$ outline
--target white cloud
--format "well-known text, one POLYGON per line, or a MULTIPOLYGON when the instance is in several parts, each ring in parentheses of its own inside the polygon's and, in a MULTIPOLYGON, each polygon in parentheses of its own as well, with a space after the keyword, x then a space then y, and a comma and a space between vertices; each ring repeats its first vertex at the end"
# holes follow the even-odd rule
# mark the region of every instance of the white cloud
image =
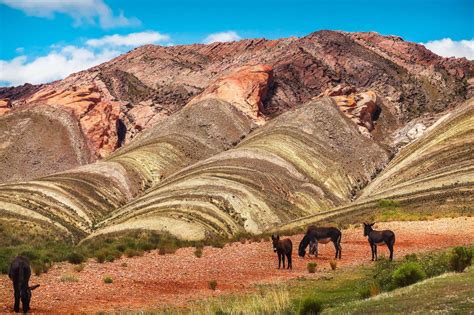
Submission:
POLYGON ((224 32, 214 33, 207 36, 203 41, 204 44, 208 44, 216 42, 223 42, 236 41, 241 39, 241 37, 234 31, 228 31, 224 32))
POLYGON ((167 41, 171 38, 167 35, 161 34, 158 32, 150 31, 143 32, 133 33, 126 35, 118 35, 118 34, 106 36, 98 39, 91 39, 86 42, 86 44, 93 47, 110 46, 124 46, 133 47, 160 42, 161 41, 167 41))
POLYGON ((38 84, 39 83, 44 83, 64 78, 70 74, 76 72, 89 68, 109 60, 120 54, 121 51, 106 49, 96 52, 92 50, 75 46, 66 46, 59 49, 56 48, 47 55, 28 60, 27 56, 23 55, 15 58, 9 61, 0 60, 0 82, 5 82, 9 85, 18 85, 26 83, 38 84))
POLYGON ((73 18, 75 26, 86 24, 95 24, 97 20, 102 28, 110 28, 124 26, 132 26, 139 25, 140 21, 135 18, 126 18, 122 12, 115 16, 112 9, 101 0, 0 0, 0 3, 21 11, 30 16, 49 18, 53 18, 56 13, 69 15, 73 18))
POLYGON ((465 57, 470 60, 474 60, 474 39, 468 40, 453 41, 452 39, 448 38, 443 38, 445 39, 431 41, 422 44, 428 48, 428 49, 437 54, 444 57, 465 57))

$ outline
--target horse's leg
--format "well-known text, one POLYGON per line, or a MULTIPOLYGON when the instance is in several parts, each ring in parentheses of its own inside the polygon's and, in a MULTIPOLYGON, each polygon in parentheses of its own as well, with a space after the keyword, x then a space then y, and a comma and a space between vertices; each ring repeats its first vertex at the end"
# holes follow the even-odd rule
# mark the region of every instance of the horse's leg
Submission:
POLYGON ((337 240, 333 240, 333 244, 335 248, 335 259, 337 259, 338 255, 338 249, 337 240))
POLYGON ((374 244, 372 243, 370 243, 372 256, 372 261, 374 261, 374 244))
POLYGON ((285 255, 283 252, 282 257, 283 269, 285 269, 285 255))
POLYGON ((374 244, 375 259, 377 262, 378 259, 377 250, 377 246, 378 245, 374 244))
POLYGON ((291 252, 287 254, 287 257, 288 265, 287 269, 292 269, 292 261, 291 252))
POLYGON ((281 257, 280 253, 277 253, 278 257, 278 269, 280 269, 281 265, 281 257))
POLYGON ((387 244, 387 246, 390 252, 390 260, 393 260, 393 245, 394 245, 392 241, 391 240, 389 244, 387 244))
POLYGON ((19 312, 20 310, 20 290, 18 286, 14 286, 14 312, 19 312))

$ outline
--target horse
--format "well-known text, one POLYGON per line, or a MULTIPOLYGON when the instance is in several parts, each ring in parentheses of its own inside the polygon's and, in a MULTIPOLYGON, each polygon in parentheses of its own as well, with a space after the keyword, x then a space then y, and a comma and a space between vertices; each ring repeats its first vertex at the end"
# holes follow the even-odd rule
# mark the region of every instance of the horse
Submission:
POLYGON ((336 250, 335 257, 341 259, 342 246, 340 245, 341 241, 342 234, 339 229, 332 227, 323 227, 309 226, 305 235, 300 243, 298 253, 300 257, 304 257, 306 253, 306 248, 310 243, 310 254, 315 248, 311 246, 316 246, 316 254, 317 252, 317 246, 316 244, 320 243, 325 244, 332 241, 336 250))
POLYGON ((30 309, 30 304, 32 293, 39 285, 29 286, 29 281, 31 274, 31 270, 28 259, 23 256, 17 256, 11 264, 9 272, 9 278, 13 281, 14 295, 14 311, 19 313, 20 307, 20 300, 21 298, 22 308, 24 313, 27 313, 30 309))
POLYGON ((288 264, 287 269, 292 269, 292 241, 289 239, 280 240, 280 238, 278 234, 276 235, 272 235, 273 250, 277 253, 278 257, 278 269, 280 269, 281 265, 281 261, 283 264, 283 268, 285 268, 285 255, 287 258, 288 264))
POLYGON ((377 231, 372 228, 375 223, 370 224, 364 223, 364 236, 368 236, 368 241, 371 247, 372 255, 372 261, 376 260, 377 260, 377 245, 387 245, 390 252, 390 260, 393 260, 393 249, 395 241, 395 234, 393 231, 389 230, 377 231))

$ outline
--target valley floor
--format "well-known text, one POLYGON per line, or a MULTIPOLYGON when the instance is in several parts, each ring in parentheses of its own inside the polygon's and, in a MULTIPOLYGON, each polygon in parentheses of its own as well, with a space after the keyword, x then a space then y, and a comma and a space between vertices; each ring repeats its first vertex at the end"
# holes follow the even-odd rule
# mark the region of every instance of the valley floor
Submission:
MULTIPOLYGON (((276 269, 277 259, 273 252, 270 241, 227 244, 223 249, 205 247, 201 258, 197 258, 194 253, 194 248, 183 248, 173 254, 159 255, 158 251, 153 251, 141 257, 123 258, 111 263, 100 264, 90 260, 81 272, 75 272, 72 264, 60 263, 52 267, 49 272, 38 277, 33 276, 30 283, 42 285, 33 293, 32 312, 61 312, 66 313, 150 309, 163 307, 164 305, 183 306, 190 302, 214 296, 255 290, 255 284, 281 282, 303 276, 307 278, 320 277, 322 272, 329 269, 329 261, 333 258, 334 250, 332 244, 320 245, 320 257, 300 259, 297 255, 297 247, 303 235, 292 235, 294 263, 292 271, 276 269), (318 263, 318 271, 314 274, 307 274, 307 264, 310 260, 318 263), (217 291, 212 291, 207 287, 210 280, 217 280, 217 291), (112 278, 113 283, 105 284, 103 280, 106 276, 112 278)), ((429 251, 459 245, 474 244, 474 217, 442 219, 430 221, 387 222, 375 225, 379 229, 391 228, 396 234, 395 258, 401 258, 408 253, 429 251)), ((343 231, 342 244, 342 260, 338 262, 338 268, 359 265, 370 265, 370 247, 363 235, 361 227, 353 227, 343 231)), ((0 279, 0 313, 9 312, 12 307, 12 291, 11 282, 4 274, 0 279)), ((378 253, 387 255, 387 248, 382 248, 378 253)))

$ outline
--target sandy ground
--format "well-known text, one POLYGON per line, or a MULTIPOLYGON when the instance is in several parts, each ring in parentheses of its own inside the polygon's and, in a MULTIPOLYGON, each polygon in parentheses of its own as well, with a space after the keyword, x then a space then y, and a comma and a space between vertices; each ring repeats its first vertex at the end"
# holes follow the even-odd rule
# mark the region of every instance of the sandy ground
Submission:
MULTIPOLYGON (((273 253, 270 241, 247 243, 232 243, 221 249, 206 247, 202 258, 195 257, 193 248, 183 248, 173 254, 159 255, 157 251, 146 253, 143 257, 123 258, 111 263, 99 264, 91 259, 81 273, 73 272, 73 266, 67 263, 56 264, 47 274, 31 278, 30 283, 42 285, 34 292, 32 302, 32 312, 54 312, 69 313, 140 309, 149 309, 166 305, 184 305, 189 301, 222 294, 251 291, 256 283, 280 282, 303 275, 308 276, 306 268, 308 261, 316 261, 320 269, 329 269, 329 261, 334 257, 334 248, 332 243, 320 245, 320 257, 302 259, 297 257, 297 247, 303 235, 295 235, 291 237, 293 244, 293 270, 277 270, 277 255, 273 253), (71 274, 78 278, 77 282, 60 282, 61 276, 71 274), (208 288, 209 280, 217 280, 219 290, 213 291, 208 288), (109 275, 113 280, 113 284, 105 284, 102 279, 109 275)), ((395 258, 400 258, 409 253, 425 251, 466 244, 474 244, 474 218, 441 219, 433 221, 401 222, 380 223, 375 226, 379 229, 391 229, 396 233, 395 258)), ((342 260, 337 263, 339 267, 365 264, 370 265, 370 248, 367 241, 363 236, 362 227, 343 230, 342 245, 342 260)), ((0 279, 0 313, 11 312, 13 294, 10 280, 4 274, 0 279)), ((379 255, 383 254, 388 255, 387 247, 379 248, 379 255)))

